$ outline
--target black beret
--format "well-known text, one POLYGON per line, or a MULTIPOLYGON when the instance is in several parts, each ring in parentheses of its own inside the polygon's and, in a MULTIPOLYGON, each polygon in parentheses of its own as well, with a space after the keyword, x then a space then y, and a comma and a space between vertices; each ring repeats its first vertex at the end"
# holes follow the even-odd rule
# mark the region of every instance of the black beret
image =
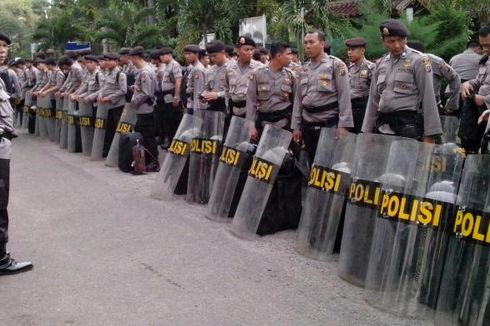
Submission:
POLYGON ((98 61, 98 57, 95 55, 86 55, 85 58, 85 60, 97 62, 98 61))
POLYGON ((240 36, 238 39, 237 43, 237 47, 239 47, 243 45, 249 45, 255 47, 256 47, 256 43, 255 42, 251 37, 245 36, 240 36))
POLYGON ((157 49, 150 52, 150 58, 153 59, 159 59, 159 58, 162 54, 162 53, 161 49, 157 49))
POLYGON ((205 49, 201 49, 198 54, 202 57, 207 55, 207 53, 205 49))
POLYGON ((108 53, 104 55, 104 58, 107 60, 119 60, 120 56, 118 54, 112 53, 108 53))
POLYGON ((352 48, 353 47, 364 47, 366 46, 366 42, 364 38, 360 37, 353 37, 355 38, 348 39, 345 41, 345 45, 348 47, 352 48))
POLYGON ((171 48, 167 47, 161 47, 163 48, 159 49, 161 54, 160 55, 172 54, 173 50, 171 48))
POLYGON ((104 61, 106 59, 104 55, 99 55, 98 57, 97 55, 97 60, 100 61, 104 61))
POLYGON ((207 44, 206 47, 206 51, 209 53, 216 53, 221 52, 226 50, 226 48, 223 42, 219 41, 215 40, 217 41, 212 41, 207 44))
POLYGON ((55 66, 57 65, 56 60, 56 59, 51 57, 45 60, 46 65, 55 66))
POLYGON ((201 51, 201 49, 198 45, 192 44, 190 44, 184 47, 184 52, 191 52, 197 54, 201 51))
POLYGON ((12 59, 8 61, 7 64, 7 65, 12 66, 14 66, 16 62, 15 63, 15 59, 12 59))
POLYGON ((135 48, 130 49, 129 54, 131 56, 137 56, 144 57, 145 55, 145 51, 143 47, 139 46, 137 47, 133 47, 135 48))
POLYGON ((261 54, 269 54, 269 51, 265 48, 264 47, 260 47, 259 50, 261 54))
POLYGON ((41 63, 45 63, 47 61, 44 59, 40 58, 36 58, 35 63, 37 64, 41 63))
POLYGON ((21 65, 26 63, 26 60, 25 60, 21 58, 17 59, 19 60, 16 60, 15 64, 17 65, 21 65))
POLYGON ((227 52, 229 56, 233 56, 234 54, 234 47, 231 45, 226 45, 226 52, 227 52))
POLYGON ((392 19, 388 19, 380 23, 379 28, 382 35, 383 36, 388 36, 407 37, 409 34, 408 30, 404 24, 398 20, 392 19))
POLYGON ((7 45, 10 45, 11 43, 11 39, 6 35, 2 33, 0 33, 0 40, 1 40, 7 43, 7 45))
POLYGON ((31 59, 25 59, 25 62, 28 63, 33 63, 33 60, 31 59))
POLYGON ((129 55, 130 49, 131 48, 121 48, 119 52, 119 55, 129 55))
POLYGON ((297 48, 291 48, 291 53, 294 54, 298 54, 299 53, 297 48))

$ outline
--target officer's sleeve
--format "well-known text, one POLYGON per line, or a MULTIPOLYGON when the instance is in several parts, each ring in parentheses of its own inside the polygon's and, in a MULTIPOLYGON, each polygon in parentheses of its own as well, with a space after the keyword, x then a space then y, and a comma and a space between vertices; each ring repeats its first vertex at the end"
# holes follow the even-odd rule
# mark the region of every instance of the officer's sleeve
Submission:
POLYGON ((121 72, 119 74, 119 80, 115 82, 118 84, 118 89, 113 91, 110 95, 107 96, 110 100, 112 103, 116 103, 123 96, 127 93, 127 77, 125 73, 121 72))
POLYGON ((18 76, 17 75, 14 71, 10 70, 8 70, 8 72, 12 81, 14 85, 15 93, 15 97, 19 98, 21 97, 21 93, 22 91, 18 76))
POLYGON ((373 133, 374 131, 375 125, 377 118, 379 106, 380 96, 378 92, 377 84, 378 72, 378 63, 373 70, 369 96, 366 108, 365 116, 362 124, 361 131, 365 133, 373 133))
POLYGON ((64 75, 60 73, 57 73, 56 78, 56 86, 59 90, 61 88, 64 82, 64 75))
POLYGON ((451 66, 444 62, 440 68, 441 73, 448 82, 449 93, 449 97, 446 102, 445 108, 450 111, 454 111, 458 109, 459 105, 459 95, 461 83, 460 77, 455 70, 451 66))
POLYGON ((352 111, 351 103, 350 86, 349 76, 347 72, 347 67, 344 62, 340 61, 336 61, 335 78, 339 108, 339 120, 338 127, 346 128, 350 128, 354 127, 352 111))
POLYGON ((88 86, 89 78, 86 78, 82 83, 78 89, 75 93, 81 95, 87 92, 88 88, 88 86))
POLYGON ((415 81, 420 94, 424 124, 424 136, 433 136, 442 134, 442 128, 434 93, 432 71, 431 64, 427 56, 423 56, 414 61, 415 77, 415 81))
POLYGON ((195 69, 194 81, 193 98, 194 101, 193 106, 194 109, 199 109, 203 106, 200 99, 200 95, 204 92, 205 88, 206 78, 206 74, 205 70, 201 69, 195 69))
POLYGON ((255 73, 252 73, 252 77, 249 81, 248 86, 246 98, 246 119, 250 121, 255 122, 256 117, 257 105, 257 86, 256 77, 255 73))
POLYGON ((194 105, 194 76, 196 72, 196 69, 192 69, 188 77, 187 81, 187 85, 186 90, 188 97, 187 104, 187 108, 189 109, 193 109, 194 105))
POLYGON ((176 64, 174 66, 173 64, 172 70, 171 72, 174 78, 174 79, 178 79, 183 77, 182 74, 182 70, 180 65, 176 64))
POLYGON ((296 84, 296 89, 294 99, 292 116, 291 121, 291 129, 295 130, 297 129, 301 129, 302 119, 302 114, 303 106, 302 101, 303 99, 301 95, 301 81, 297 83, 296 84))

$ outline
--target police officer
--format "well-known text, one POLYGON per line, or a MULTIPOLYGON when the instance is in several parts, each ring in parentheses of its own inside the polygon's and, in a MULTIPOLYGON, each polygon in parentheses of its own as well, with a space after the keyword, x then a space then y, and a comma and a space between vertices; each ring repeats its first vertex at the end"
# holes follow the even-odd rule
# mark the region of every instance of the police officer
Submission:
POLYGON ((129 55, 130 49, 128 48, 121 48, 119 52, 119 63, 121 70, 121 72, 125 74, 127 87, 126 93, 125 97, 127 102, 129 102, 133 93, 133 89, 132 86, 134 85, 135 81, 136 69, 131 60, 129 55))
POLYGON ((480 114, 485 113, 479 120, 484 120, 488 117, 488 113, 483 111, 490 108, 490 62, 489 58, 490 52, 490 26, 484 26, 479 31, 479 41, 485 54, 481 60, 478 73, 475 79, 470 80, 464 83, 462 87, 462 95, 465 100, 465 104, 463 107, 459 133, 463 147, 467 152, 474 153, 478 151, 483 134, 485 130, 485 125, 480 123, 479 127, 475 122, 480 114))
MULTIPOLYGON (((3 112, 0 116, 0 178, 1 182, 0 191, 0 275, 8 275, 26 271, 32 269, 33 265, 31 262, 16 262, 7 251, 6 247, 8 240, 8 235, 9 217, 7 208, 9 193, 10 167, 10 162, 11 146, 10 139, 14 137, 13 115, 14 113, 9 101, 9 96, 6 91, 6 85, 0 77, 0 112, 3 112)), ((0 33, 0 65, 4 64, 8 56, 8 47, 11 43, 10 39, 2 33, 0 33)))
MULTIPOLYGON (((441 58, 431 53, 425 53, 429 58, 431 64, 433 76, 433 85, 437 103, 440 113, 448 113, 450 114, 458 110, 459 106, 459 96, 461 83, 460 78, 456 71, 441 58), (446 92, 446 100, 444 108, 441 99, 441 87, 444 80, 448 85, 448 92, 446 92)), ((417 41, 408 41, 407 46, 423 53, 425 52, 425 48, 421 42, 417 41)))
POLYGON ((206 71, 206 82, 204 91, 201 94, 201 98, 203 102, 207 103, 207 109, 210 110, 223 112, 226 110, 225 89, 224 81, 226 77, 226 70, 228 62, 225 51, 226 49, 225 45, 220 41, 211 41, 206 46, 206 50, 213 65, 206 71))
POLYGON ((266 124, 271 124, 279 128, 290 130, 292 109, 296 85, 296 81, 293 72, 287 68, 291 60, 291 49, 289 45, 285 43, 273 43, 271 46, 271 61, 267 66, 259 67, 251 76, 247 91, 247 111, 246 116, 247 120, 253 121, 254 125, 250 131, 250 136, 252 140, 258 141, 261 132, 266 124))
POLYGON ((346 40, 345 43, 348 49, 348 56, 350 63, 348 67, 349 73, 352 109, 354 124, 354 133, 360 133, 368 100, 373 71, 375 67, 375 64, 365 58, 366 42, 362 37, 356 37, 351 39, 346 40))
POLYGON ((441 123, 434 94, 432 75, 432 68, 429 58, 423 54, 406 46, 408 30, 399 20, 389 19, 382 22, 379 26, 384 45, 390 52, 377 61, 370 92, 369 100, 362 128, 362 132, 374 132, 402 136, 434 143, 434 136, 442 134, 441 123))
POLYGON ((53 58, 48 58, 46 61, 46 65, 50 73, 48 82, 38 95, 42 97, 46 96, 50 96, 51 106, 53 115, 56 108, 56 101, 54 97, 54 93, 58 91, 62 86, 65 79, 65 76, 58 66, 56 60, 53 58))
POLYGON ((460 77, 462 83, 472 79, 476 78, 478 72, 479 66, 479 62, 483 56, 480 54, 481 48, 479 42, 474 40, 470 40, 467 45, 467 49, 463 52, 452 57, 449 62, 449 65, 453 67, 460 77))
POLYGON ((354 127, 351 108, 349 78, 347 67, 341 60, 324 52, 326 44, 324 32, 319 31, 308 32, 304 38, 305 53, 311 59, 303 67, 299 77, 298 88, 295 97, 292 120, 293 140, 298 143, 303 140, 309 155, 310 162, 312 162, 315 154, 321 127, 337 127, 337 134, 340 136, 348 132, 348 128, 354 127))
POLYGON ((201 49, 198 54, 199 61, 200 61, 206 70, 209 68, 210 64, 210 59, 205 49, 201 49))
POLYGON ((164 105, 163 108, 164 109, 161 123, 163 128, 164 147, 167 148, 175 135, 176 132, 182 118, 183 110, 182 112, 181 98, 182 82, 183 78, 182 73, 182 68, 178 62, 173 58, 172 49, 167 47, 160 49, 160 60, 165 66, 161 83, 161 87, 164 105))
POLYGON ((98 57, 94 55, 86 55, 85 58, 85 64, 87 71, 86 77, 84 82, 78 90, 76 95, 75 100, 79 102, 82 101, 87 104, 92 103, 95 99, 92 95, 99 91, 100 87, 104 80, 104 76, 102 74, 99 70, 98 63, 98 57))
POLYGON ((105 55, 105 66, 107 71, 99 91, 88 96, 91 101, 96 99, 99 104, 106 104, 108 110, 106 130, 105 134, 103 150, 103 157, 106 157, 108 153, 120 118, 126 101, 125 97, 127 90, 126 74, 122 72, 118 65, 119 59, 119 55, 111 53, 105 55))
MULTIPOLYGON (((151 64, 155 66, 156 81, 155 88, 155 105, 154 112, 155 124, 157 139, 157 144, 164 144, 165 135, 164 128, 164 100, 162 91, 161 87, 162 85, 163 77, 166 65, 160 60, 161 54, 161 49, 157 49, 150 52, 150 58, 151 64)), ((168 145, 164 147, 165 149, 168 145)))
POLYGON ((201 109, 204 104, 200 99, 200 96, 204 90, 205 84, 206 71, 204 66, 199 60, 199 54, 201 50, 198 45, 190 44, 184 47, 184 54, 186 63, 190 65, 190 72, 188 77, 187 86, 186 90, 188 95, 187 100, 187 108, 189 113, 191 113, 195 110, 201 109))
POLYGON ((238 55, 238 59, 228 65, 226 74, 225 83, 226 96, 228 100, 228 106, 229 114, 244 117, 246 113, 246 96, 248 88, 248 84, 251 79, 251 74, 259 67, 263 65, 259 62, 252 59, 253 54, 256 47, 256 43, 252 38, 245 36, 240 36, 236 45, 236 51, 238 55))
POLYGON ((143 138, 143 145, 147 150, 150 155, 145 155, 146 166, 148 172, 155 172, 159 170, 158 151, 155 136, 155 127, 153 111, 156 77, 154 70, 144 59, 144 47, 136 47, 131 49, 129 53, 131 61, 136 69, 134 92, 130 104, 130 108, 136 111, 137 115, 137 119, 134 130, 142 134, 143 138))

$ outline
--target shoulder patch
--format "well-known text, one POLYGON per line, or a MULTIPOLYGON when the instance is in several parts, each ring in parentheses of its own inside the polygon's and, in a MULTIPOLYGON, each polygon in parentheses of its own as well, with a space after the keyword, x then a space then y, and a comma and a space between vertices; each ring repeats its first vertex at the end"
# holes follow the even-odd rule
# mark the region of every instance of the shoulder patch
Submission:
POLYGON ((432 70, 430 60, 428 57, 424 55, 422 58, 422 64, 423 64, 425 69, 427 72, 431 72, 432 70))

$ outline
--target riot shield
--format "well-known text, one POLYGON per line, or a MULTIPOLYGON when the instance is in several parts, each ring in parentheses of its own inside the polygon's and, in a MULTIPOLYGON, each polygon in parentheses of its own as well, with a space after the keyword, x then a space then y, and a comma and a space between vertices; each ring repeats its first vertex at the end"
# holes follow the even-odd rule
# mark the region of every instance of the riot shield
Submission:
POLYGON ((67 146, 68 152, 72 153, 81 152, 81 146, 79 118, 79 112, 77 109, 77 102, 75 101, 69 100, 68 110, 68 118, 67 141, 67 146))
POLYGON ((249 170, 247 180, 233 220, 231 231, 240 238, 253 239, 257 237, 257 231, 263 213, 278 173, 288 149, 292 136, 288 131, 267 125, 263 131, 258 147, 251 166, 249 170))
MULTIPOLYGON (((395 230, 391 247, 391 254, 384 259, 380 259, 380 263, 376 268, 376 275, 369 270, 365 288, 369 289, 367 301, 376 306, 402 316, 420 319, 430 319, 436 303, 448 240, 448 233, 453 215, 459 181, 464 159, 456 144, 434 145, 419 143, 418 155, 412 154, 416 160, 416 168, 412 185, 407 182, 405 188, 399 191, 392 187, 389 188, 384 184, 377 222, 381 221, 390 222, 395 230)), ((389 248, 382 248, 379 257, 389 248)), ((377 255, 372 251, 371 258, 376 259, 377 255)), ((392 231, 386 227, 383 232, 392 231)))
POLYGON ((67 144, 68 142, 67 138, 68 134, 68 110, 69 100, 70 102, 68 95, 63 96, 62 107, 62 118, 60 134, 60 148, 65 149, 67 148, 67 144))
POLYGON ((60 143, 62 123, 63 117, 63 98, 57 96, 56 100, 56 104, 55 123, 55 129, 54 131, 55 143, 59 144, 60 143))
POLYGON ((202 123, 202 119, 194 115, 184 114, 177 131, 165 157, 165 158, 151 191, 151 197, 158 199, 168 199, 172 198, 189 156, 191 142, 200 132, 202 123))
POLYGON ((443 132, 442 139, 442 143, 460 143, 460 141, 457 135, 458 135, 459 121, 457 117, 453 116, 444 116, 444 115, 440 117, 441 121, 441 124, 443 132))
POLYGON ((22 127, 23 129, 27 129, 28 128, 29 118, 29 110, 32 104, 32 91, 28 90, 27 92, 26 90, 26 94, 24 102, 23 115, 22 127))
POLYGON ((336 139, 336 128, 322 128, 313 164, 310 173, 307 192, 297 233, 296 250, 303 255, 312 258, 325 261, 332 258, 334 246, 337 236, 341 215, 345 200, 345 195, 350 185, 350 174, 352 166, 356 136, 350 133, 340 139, 336 139))
POLYGON ((386 170, 387 159, 390 148, 392 142, 401 139, 400 137, 372 134, 363 134, 357 136, 352 173, 352 183, 349 189, 348 200, 346 205, 344 227, 342 236, 338 270, 338 276, 352 284, 363 287, 365 285, 365 281, 371 248, 378 202, 381 190, 379 179, 386 170))
POLYGON ((250 167, 252 153, 249 152, 256 147, 248 142, 249 138, 249 132, 252 122, 233 115, 230 125, 220 157, 215 179, 205 215, 209 219, 222 222, 233 216, 235 212, 232 208, 232 203, 236 197, 239 199, 243 188, 237 188, 242 171, 250 167))
POLYGON ((94 134, 94 119, 93 115, 94 111, 92 103, 84 103, 82 100, 79 104, 79 120, 81 140, 82 147, 82 151, 85 156, 91 156, 92 150, 92 145, 94 134))
POLYGON ((49 103, 49 97, 45 96, 41 97, 42 96, 38 96, 37 99, 37 105, 36 114, 37 112, 36 118, 37 116, 36 127, 38 128, 39 136, 42 138, 48 138, 48 133, 46 119, 46 111, 48 107, 49 103))
POLYGON ((122 134, 126 134, 132 132, 137 119, 136 111, 129 106, 129 104, 126 104, 117 127, 112 143, 105 162, 106 166, 114 167, 118 167, 119 151, 119 141, 122 134))
POLYGON ((206 204, 209 200, 219 161, 220 154, 220 150, 222 143, 224 116, 224 112, 200 110, 194 113, 202 119, 202 126, 199 134, 192 140, 189 158, 189 168, 187 192, 186 197, 186 201, 202 204, 206 204))
POLYGON ((108 113, 108 108, 107 104, 103 103, 99 103, 97 107, 96 116, 94 124, 94 135, 93 139, 91 156, 91 160, 96 161, 103 160, 103 156, 104 142, 106 132, 106 128, 108 113))
POLYGON ((456 211, 451 228, 450 237, 439 294, 435 318, 435 325, 453 326, 460 325, 483 326, 490 325, 490 188, 490 155, 469 155, 465 162, 462 178, 458 195, 456 211))
POLYGON ((480 149, 481 150, 481 154, 489 154, 490 152, 490 119, 487 123, 486 129, 482 138, 480 149))

